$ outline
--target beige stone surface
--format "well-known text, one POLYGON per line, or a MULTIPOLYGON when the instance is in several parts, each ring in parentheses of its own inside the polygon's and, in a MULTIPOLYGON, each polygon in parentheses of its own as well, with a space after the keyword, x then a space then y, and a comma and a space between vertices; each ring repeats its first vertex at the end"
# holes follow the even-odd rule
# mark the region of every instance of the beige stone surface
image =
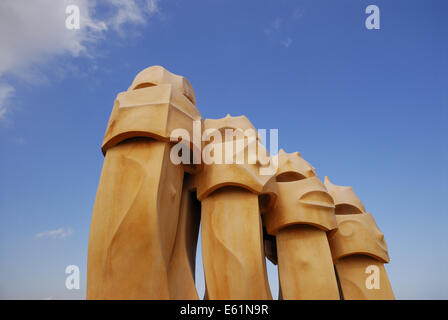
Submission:
POLYGON ((258 198, 256 194, 242 188, 234 187, 223 187, 210 195, 202 201, 202 227, 201 231, 203 264, 207 289, 208 299, 272 299, 268 283, 262 239, 262 229, 258 198))
POLYGON ((383 263, 389 263, 388 249, 384 238, 384 234, 378 228, 373 217, 370 213, 366 213, 364 206, 351 187, 339 186, 332 184, 329 179, 325 176, 325 184, 338 207, 336 219, 337 219, 338 228, 330 233, 328 237, 333 258, 339 281, 340 289, 345 300, 371 300, 376 299, 387 300, 394 299, 394 295, 383 263), (379 288, 368 288, 366 282, 370 274, 368 272, 372 265, 378 269, 379 288))
POLYGON ((102 151, 105 157, 93 210, 89 240, 87 268, 87 299, 199 299, 195 284, 196 251, 200 224, 203 263, 206 287, 204 299, 272 299, 266 271, 266 258, 279 266, 279 299, 395 299, 384 264, 389 262, 388 249, 382 233, 352 188, 333 184, 326 176, 324 184, 319 180, 314 169, 298 152, 288 153, 281 150, 277 156, 270 157, 252 123, 244 116, 203 120, 196 106, 196 95, 188 80, 159 66, 154 66, 143 70, 136 76, 128 90, 117 94, 102 145, 102 151), (200 164, 174 164, 170 158, 171 147, 180 140, 197 159, 202 160, 200 164), (171 136, 174 129, 182 129, 190 135, 189 139, 171 136), (209 162, 207 155, 210 150, 214 156, 222 155, 219 163, 209 162), (205 141, 196 142, 195 133, 205 137, 205 141))
POLYGON ((335 266, 340 284, 342 293, 342 298, 345 300, 394 300, 395 298, 388 276, 383 263, 371 257, 362 255, 353 255, 339 260, 335 262, 335 266), (369 274, 366 273, 366 269, 373 265, 379 269, 379 289, 368 289, 366 283, 369 274))
POLYGON ((198 298, 192 283, 192 254, 182 252, 182 247, 186 249, 194 245, 194 228, 190 224, 191 211, 185 203, 181 210, 181 198, 184 175, 184 166, 173 164, 169 157, 172 143, 168 142, 172 128, 183 128, 188 131, 192 131, 193 121, 202 119, 195 106, 194 92, 189 83, 183 77, 172 74, 161 67, 156 66, 145 69, 137 76, 129 90, 118 95, 107 128, 102 149, 105 154, 105 158, 92 216, 88 253, 87 292, 87 299, 147 299, 198 298), (180 277, 184 279, 178 289, 174 284, 180 277))
POLYGON ((283 299, 306 300, 310 300, 323 299, 328 300, 332 299, 337 300, 340 298, 335 274, 333 267, 330 250, 325 231, 310 225, 302 224, 296 224, 280 230, 277 235, 277 243, 279 278, 281 285, 281 294, 283 299))
POLYGON ((377 226, 373 217, 370 213, 364 213, 360 214, 340 215, 336 217, 338 225, 338 229, 328 235, 334 261, 349 255, 359 255, 357 254, 367 255, 385 263, 390 261, 387 249, 387 245, 384 239, 384 235, 377 226))
POLYGON ((122 143, 108 150, 105 159, 94 207, 89 240, 87 286, 87 299, 169 299, 168 268, 176 236, 180 198, 184 173, 182 167, 174 165, 169 161, 169 148, 168 143, 144 139, 122 143))
MULTIPOLYGON (((202 203, 201 238, 204 270, 206 285, 207 299, 272 299, 267 276, 263 240, 261 212, 269 209, 275 200, 276 186, 274 176, 260 176, 259 171, 262 164, 258 162, 251 164, 245 162, 238 165, 236 161, 231 164, 205 164, 202 172, 196 176, 198 196, 202 203)), ((245 130, 253 127, 246 117, 232 117, 228 116, 222 119, 205 121, 205 130, 215 129, 221 132, 227 128, 245 130)), ((242 142, 244 149, 237 151, 236 145, 229 157, 235 159, 238 151, 248 153, 248 147, 251 142, 260 145, 256 137, 251 141, 240 136, 232 137, 228 141, 225 137, 222 141, 211 141, 214 147, 221 148, 224 157, 226 156, 224 147, 225 143, 242 142)))
MULTIPOLYGON (((171 73, 162 67, 154 66, 144 70, 138 74, 133 84, 127 91, 119 93, 116 97, 103 142, 102 149, 103 153, 120 142, 133 137, 145 137, 161 141, 169 142, 171 134, 175 129, 184 129, 189 133, 190 141, 184 141, 191 149, 200 147, 194 143, 194 121, 202 121, 202 117, 196 107, 194 92, 189 82, 183 77, 171 73)), ((185 169, 194 172, 194 168, 186 165, 185 169)))
POLYGON ((366 212, 364 205, 354 191, 352 187, 348 186, 341 186, 332 184, 328 177, 325 177, 324 184, 330 194, 334 200, 337 215, 350 214, 354 214, 366 212))
POLYGON ((334 213, 335 207, 331 198, 328 194, 325 187, 315 175, 309 178, 294 181, 282 182, 278 182, 277 190, 279 194, 275 207, 270 214, 266 215, 265 223, 269 234, 276 234, 282 228, 296 224, 307 224, 326 231, 336 228, 336 221, 334 213))
POLYGON ((281 289, 280 296, 284 299, 339 299, 339 292, 326 231, 336 228, 336 221, 334 213, 335 208, 332 197, 328 193, 325 187, 317 177, 313 167, 301 157, 298 152, 288 154, 281 149, 278 156, 278 168, 276 174, 276 179, 278 187, 278 195, 276 203, 273 209, 265 214, 265 223, 267 232, 276 236, 276 248, 278 263, 280 285, 281 289))
POLYGON ((213 140, 205 142, 204 148, 215 148, 221 152, 221 163, 214 163, 210 165, 204 162, 204 170, 197 175, 197 187, 198 199, 202 200, 215 190, 225 186, 236 186, 249 190, 258 195, 264 195, 266 200, 266 207, 261 208, 268 210, 273 204, 275 200, 277 190, 277 186, 274 175, 268 175, 260 174, 260 169, 270 167, 267 163, 269 156, 267 151, 260 141, 256 133, 251 140, 244 136, 244 131, 250 129, 255 133, 255 128, 245 116, 233 117, 229 115, 221 119, 206 119, 204 123, 204 133, 211 132, 210 135, 216 130, 222 136, 222 140, 217 142, 213 140), (236 135, 226 142, 225 129, 231 129, 236 135), (226 145, 233 142, 233 152, 229 155, 226 154, 226 145), (248 155, 259 158, 254 163, 250 163, 248 155), (228 157, 230 163, 226 163, 226 157, 228 157), (237 160, 242 160, 239 164, 237 160))

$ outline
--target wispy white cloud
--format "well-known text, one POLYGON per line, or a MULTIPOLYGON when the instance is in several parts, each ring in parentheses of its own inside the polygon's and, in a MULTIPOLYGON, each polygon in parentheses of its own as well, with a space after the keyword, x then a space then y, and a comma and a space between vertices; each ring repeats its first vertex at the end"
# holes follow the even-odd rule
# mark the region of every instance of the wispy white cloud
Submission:
POLYGON ((269 26, 264 29, 264 33, 268 36, 270 36, 274 34, 275 33, 279 32, 281 24, 282 24, 282 19, 278 18, 276 18, 276 19, 272 21, 269 25, 269 26))
POLYGON ((70 228, 64 229, 66 228, 61 228, 53 230, 47 231, 46 231, 36 234, 36 238, 48 238, 63 239, 72 235, 73 234, 73 230, 70 228))
POLYGON ((0 83, 0 119, 4 118, 6 114, 9 101, 15 90, 13 87, 6 83, 0 83))
MULTIPOLYGON (((108 5, 107 15, 97 19, 95 1, 83 0, 0 0, 0 119, 4 119, 13 106, 11 99, 15 93, 15 89, 5 77, 17 79, 33 85, 51 81, 41 68, 58 57, 64 57, 95 56, 95 45, 106 38, 108 29, 122 34, 124 26, 131 25, 144 25, 151 16, 160 13, 159 0, 104 0, 103 4, 108 5), (67 15, 65 11, 68 5, 77 5, 80 10, 80 22, 81 28, 77 30, 68 30, 65 25, 67 15)), ((56 78, 61 76, 61 72, 57 71, 55 75, 56 78)))
POLYGON ((291 35, 294 31, 295 25, 297 21, 303 16, 304 12, 302 8, 296 8, 287 15, 282 18, 278 17, 271 21, 268 26, 263 29, 264 33, 269 39, 274 41, 280 44, 284 47, 289 48, 293 42, 292 36, 291 35))
POLYGON ((292 39, 289 37, 286 38, 286 39, 281 42, 284 47, 287 48, 292 44, 292 39))
POLYGON ((158 0, 132 0, 128 1, 116 0, 108 0, 112 6, 116 8, 115 14, 111 17, 109 21, 109 25, 118 32, 122 33, 122 26, 126 24, 145 24, 148 16, 155 15, 153 14, 159 13, 159 9, 158 0))

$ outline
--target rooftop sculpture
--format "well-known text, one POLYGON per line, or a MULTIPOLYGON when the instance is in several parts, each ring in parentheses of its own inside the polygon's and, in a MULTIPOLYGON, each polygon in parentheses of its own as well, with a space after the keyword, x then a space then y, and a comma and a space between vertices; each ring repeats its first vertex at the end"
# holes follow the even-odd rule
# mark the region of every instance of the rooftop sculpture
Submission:
POLYGON ((326 177, 324 184, 319 180, 313 167, 297 152, 287 154, 282 149, 276 157, 268 154, 252 124, 245 116, 203 120, 196 106, 196 98, 192 86, 184 77, 173 74, 158 65, 140 71, 127 91, 117 94, 101 148, 105 157, 92 216, 88 253, 87 299, 199 299, 195 284, 195 258, 200 225, 203 263, 206 286, 205 299, 272 299, 266 271, 266 257, 279 267, 280 299, 395 299, 384 266, 389 260, 386 243, 373 218, 351 188, 333 185, 326 177), (172 134, 179 129, 188 137, 201 136, 201 141, 172 134), (180 163, 172 158, 180 156, 192 161, 180 163), (276 167, 270 174, 268 169, 274 162, 276 167))

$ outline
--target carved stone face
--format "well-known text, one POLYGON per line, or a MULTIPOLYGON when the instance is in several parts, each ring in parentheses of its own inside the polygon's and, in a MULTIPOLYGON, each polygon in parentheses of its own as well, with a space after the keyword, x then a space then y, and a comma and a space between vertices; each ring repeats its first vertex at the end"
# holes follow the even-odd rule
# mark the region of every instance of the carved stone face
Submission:
POLYGON ((349 255, 359 254, 371 256, 385 263, 389 262, 389 258, 387 250, 387 245, 384 239, 384 235, 377 226, 373 217, 370 213, 359 214, 339 215, 335 216, 339 227, 329 235, 329 241, 334 261, 349 255))
POLYGON ((204 120, 205 130, 203 135, 206 140, 202 154, 202 159, 204 163, 204 168, 202 172, 196 176, 197 186, 197 197, 201 201, 213 192, 222 187, 235 186, 246 189, 260 196, 260 209, 262 213, 271 209, 275 201, 277 192, 277 187, 274 174, 262 174, 260 170, 270 166, 270 157, 268 152, 260 141, 255 129, 248 119, 244 116, 233 117, 228 115, 220 119, 208 119, 204 120), (226 130, 230 131, 227 136, 226 130))
POLYGON ((277 182, 282 182, 295 181, 316 176, 314 167, 310 165, 307 161, 302 158, 299 152, 291 153, 285 153, 283 149, 281 149, 276 157, 278 157, 278 168, 276 174, 276 178, 277 182))
POLYGON ((154 66, 143 70, 136 77, 132 85, 127 91, 119 93, 116 99, 103 142, 102 150, 105 155, 107 150, 120 142, 130 138, 141 137, 169 140, 172 130, 181 128, 187 130, 192 138, 193 134, 193 121, 203 119, 195 105, 195 98, 193 89, 185 78, 171 73, 162 67, 154 66))
POLYGON ((302 158, 298 152, 287 154, 281 149, 278 156, 278 168, 276 177, 278 188, 278 196, 276 204, 272 212, 266 215, 265 222, 268 233, 275 234, 280 229, 293 224, 304 224, 311 225, 326 231, 336 228, 336 222, 334 214, 334 203, 332 198, 323 184, 316 175, 312 166, 302 158))
POLYGON ((154 66, 147 68, 138 73, 128 91, 130 91, 164 84, 168 84, 172 85, 173 90, 182 94, 195 105, 196 101, 195 93, 192 86, 187 79, 182 76, 174 74, 170 72, 164 68, 160 66, 154 66))
POLYGON ((350 214, 356 214, 365 213, 366 209, 361 201, 354 191, 352 187, 346 186, 341 186, 331 183, 327 176, 324 182, 324 183, 328 191, 333 198, 336 208, 335 212, 337 215, 350 214))

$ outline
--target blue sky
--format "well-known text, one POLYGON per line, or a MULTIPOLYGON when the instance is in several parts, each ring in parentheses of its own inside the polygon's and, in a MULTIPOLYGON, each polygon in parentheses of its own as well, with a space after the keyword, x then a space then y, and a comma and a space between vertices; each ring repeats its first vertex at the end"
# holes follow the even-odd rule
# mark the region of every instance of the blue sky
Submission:
MULTIPOLYGON (((127 89, 136 74, 144 68, 156 64, 187 77, 195 88, 198 108, 205 119, 245 114, 257 128, 279 129, 279 145, 288 152, 299 151, 316 169, 321 179, 327 174, 334 184, 352 185, 385 234, 392 260, 387 269, 396 297, 402 299, 448 299, 448 243, 445 232, 448 225, 447 123, 448 119, 448 27, 446 21, 447 1, 291 1, 237 1, 133 0, 124 4, 114 0, 90 1, 39 0, 34 2, 5 0, 0 6, 0 298, 63 299, 85 298, 87 248, 90 220, 103 160, 100 147, 116 94, 127 89), (65 5, 76 2, 80 7, 82 19, 81 30, 65 30, 65 5), (77 264, 81 272, 81 290, 65 289, 65 266, 77 264), (380 30, 367 30, 365 9, 370 3, 380 7, 380 30)), ((268 266, 274 297, 278 292, 275 267, 268 266)), ((203 274, 198 261, 197 277, 199 292, 203 293, 203 274)))

